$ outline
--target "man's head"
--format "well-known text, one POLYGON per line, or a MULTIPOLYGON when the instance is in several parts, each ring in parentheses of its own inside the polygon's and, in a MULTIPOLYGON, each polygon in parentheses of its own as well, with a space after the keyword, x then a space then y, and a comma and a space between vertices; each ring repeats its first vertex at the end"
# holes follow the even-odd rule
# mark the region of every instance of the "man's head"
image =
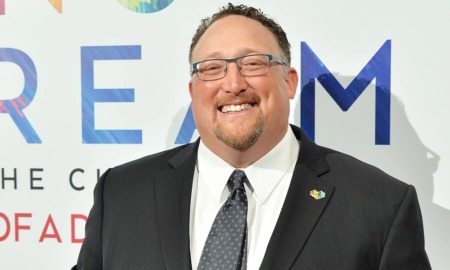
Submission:
POLYGON ((260 11, 250 7, 240 6, 235 7, 230 4, 209 19, 204 19, 193 39, 190 55, 193 73, 189 86, 194 118, 202 140, 209 149, 232 165, 248 166, 273 148, 284 136, 288 128, 289 100, 294 97, 299 77, 294 69, 289 67, 287 57, 289 57, 289 45, 283 30, 273 20, 269 19, 260 11), (282 37, 283 42, 279 41, 278 36, 282 37))
POLYGON ((201 37, 209 27, 216 21, 224 17, 231 15, 239 15, 244 16, 259 22, 267 28, 274 36, 278 42, 283 54, 282 57, 287 61, 288 67, 291 63, 290 46, 286 34, 280 25, 275 21, 266 15, 259 9, 243 5, 234 6, 233 4, 229 3, 228 6, 223 7, 216 13, 209 17, 203 19, 196 32, 192 39, 189 54, 189 60, 192 64, 192 52, 201 37))

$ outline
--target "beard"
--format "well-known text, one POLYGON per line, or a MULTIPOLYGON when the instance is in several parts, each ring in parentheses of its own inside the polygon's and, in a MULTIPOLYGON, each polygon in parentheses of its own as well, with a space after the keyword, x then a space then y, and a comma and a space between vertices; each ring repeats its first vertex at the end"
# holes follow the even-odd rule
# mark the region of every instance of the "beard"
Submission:
POLYGON ((240 151, 244 151, 250 148, 253 144, 257 142, 261 135, 264 127, 264 119, 262 111, 258 107, 258 114, 256 118, 250 121, 253 123, 241 122, 236 122, 232 130, 226 128, 218 122, 214 122, 214 126, 213 124, 215 134, 218 139, 228 146, 232 148, 240 151))

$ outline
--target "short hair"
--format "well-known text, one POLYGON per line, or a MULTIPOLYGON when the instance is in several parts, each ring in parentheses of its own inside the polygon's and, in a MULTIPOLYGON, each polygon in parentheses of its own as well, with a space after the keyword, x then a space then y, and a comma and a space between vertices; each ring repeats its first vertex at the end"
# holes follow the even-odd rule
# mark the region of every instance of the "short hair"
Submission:
POLYGON ((228 5, 223 7, 217 12, 210 17, 202 19, 200 24, 197 29, 192 39, 190 47, 189 56, 189 62, 192 63, 192 55, 193 51, 199 40, 210 26, 215 22, 220 19, 230 15, 240 15, 255 20, 259 22, 267 28, 275 37, 282 52, 282 56, 287 62, 288 66, 290 66, 291 59, 290 50, 290 46, 285 32, 282 28, 276 21, 269 17, 260 10, 255 8, 244 5, 234 5, 230 3, 228 5))

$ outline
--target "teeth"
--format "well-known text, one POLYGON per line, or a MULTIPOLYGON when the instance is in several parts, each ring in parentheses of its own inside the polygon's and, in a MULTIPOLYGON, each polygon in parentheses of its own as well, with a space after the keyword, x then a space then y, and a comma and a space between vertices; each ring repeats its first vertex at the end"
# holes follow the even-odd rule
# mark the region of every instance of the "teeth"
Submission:
POLYGON ((237 112, 247 110, 253 107, 251 105, 247 103, 248 104, 234 105, 229 105, 223 106, 221 111, 224 113, 231 112, 237 112))

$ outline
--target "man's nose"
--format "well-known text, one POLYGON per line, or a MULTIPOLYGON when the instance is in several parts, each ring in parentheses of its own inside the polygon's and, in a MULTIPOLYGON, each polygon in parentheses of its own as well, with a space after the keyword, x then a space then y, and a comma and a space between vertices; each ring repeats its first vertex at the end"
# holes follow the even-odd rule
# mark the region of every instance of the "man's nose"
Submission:
POLYGON ((229 93, 233 93, 233 94, 237 95, 241 92, 246 90, 247 88, 247 81, 245 77, 240 74, 239 69, 239 68, 236 62, 230 62, 232 63, 228 63, 226 76, 224 78, 223 86, 223 90, 229 93))

